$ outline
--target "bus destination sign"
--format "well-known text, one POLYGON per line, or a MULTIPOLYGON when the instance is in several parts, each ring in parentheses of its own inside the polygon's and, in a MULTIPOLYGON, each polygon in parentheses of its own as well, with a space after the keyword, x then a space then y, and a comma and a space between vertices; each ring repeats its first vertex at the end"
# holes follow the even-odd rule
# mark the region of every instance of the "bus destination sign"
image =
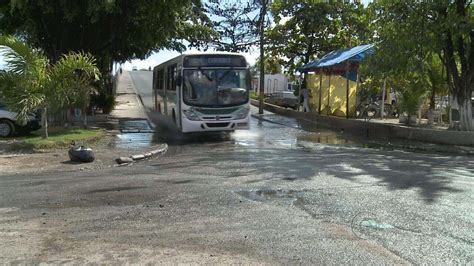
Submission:
POLYGON ((183 66, 186 67, 246 67, 245 57, 237 55, 191 55, 184 58, 183 66))

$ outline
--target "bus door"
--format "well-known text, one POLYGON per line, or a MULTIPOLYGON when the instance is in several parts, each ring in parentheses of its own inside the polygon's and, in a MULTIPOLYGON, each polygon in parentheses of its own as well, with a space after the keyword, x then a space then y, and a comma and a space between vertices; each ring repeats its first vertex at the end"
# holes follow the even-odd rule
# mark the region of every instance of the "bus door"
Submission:
POLYGON ((176 105, 175 107, 176 113, 176 117, 177 121, 176 122, 179 129, 181 129, 181 122, 182 94, 182 88, 183 84, 182 83, 183 75, 181 66, 178 65, 176 72, 177 73, 175 78, 176 90, 175 100, 176 105))
POLYGON ((164 115, 168 115, 168 94, 169 78, 169 69, 165 68, 164 69, 164 80, 163 97, 162 95, 164 107, 163 110, 164 111, 163 113, 164 115))

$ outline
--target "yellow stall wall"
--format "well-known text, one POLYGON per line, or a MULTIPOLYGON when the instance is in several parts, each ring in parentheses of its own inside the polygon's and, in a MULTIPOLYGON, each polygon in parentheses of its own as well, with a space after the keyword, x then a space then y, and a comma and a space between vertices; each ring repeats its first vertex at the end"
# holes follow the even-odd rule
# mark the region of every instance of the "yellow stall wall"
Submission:
MULTIPOLYGON (((328 76, 323 74, 322 79, 322 97, 321 114, 327 114, 337 116, 346 117, 346 80, 344 77, 336 75, 328 76), (329 96, 329 105, 328 102, 328 94, 329 96), (330 82, 330 88, 329 85, 329 80, 330 82)), ((313 112, 318 112, 319 98, 320 74, 309 74, 307 78, 308 89, 311 91, 310 107, 313 112)), ((356 82, 349 81, 349 113, 350 117, 354 117, 356 106, 356 82)))

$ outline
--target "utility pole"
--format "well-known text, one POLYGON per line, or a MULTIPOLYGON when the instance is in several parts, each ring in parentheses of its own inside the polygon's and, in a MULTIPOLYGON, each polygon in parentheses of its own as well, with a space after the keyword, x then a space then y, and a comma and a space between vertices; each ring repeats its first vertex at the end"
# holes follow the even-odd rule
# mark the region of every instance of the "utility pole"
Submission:
POLYGON ((381 118, 383 121, 384 117, 384 107, 385 103, 386 87, 386 79, 387 79, 385 76, 383 83, 382 95, 381 108, 381 118))
POLYGON ((264 38, 265 22, 265 18, 267 11, 267 4, 268 0, 261 0, 259 1, 261 5, 259 19, 259 24, 260 44, 259 42, 260 50, 260 67, 259 90, 259 114, 263 114, 263 110, 264 86, 264 81, 265 69, 264 64, 265 60, 264 55, 264 38))

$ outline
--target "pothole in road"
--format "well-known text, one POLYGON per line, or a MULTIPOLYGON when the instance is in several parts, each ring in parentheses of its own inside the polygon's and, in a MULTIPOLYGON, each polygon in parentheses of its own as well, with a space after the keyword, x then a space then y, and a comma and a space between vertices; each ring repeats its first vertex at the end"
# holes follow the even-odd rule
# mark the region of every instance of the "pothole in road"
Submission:
POLYGON ((240 191, 233 191, 237 194, 250 200, 254 201, 263 202, 270 201, 278 199, 290 199, 295 200, 299 197, 296 195, 302 191, 281 189, 271 190, 273 189, 269 189, 267 190, 262 190, 240 191))
POLYGON ((100 193, 113 192, 117 192, 130 190, 143 189, 147 187, 141 186, 124 186, 122 187, 116 187, 100 189, 92 190, 88 192, 91 193, 100 193))

